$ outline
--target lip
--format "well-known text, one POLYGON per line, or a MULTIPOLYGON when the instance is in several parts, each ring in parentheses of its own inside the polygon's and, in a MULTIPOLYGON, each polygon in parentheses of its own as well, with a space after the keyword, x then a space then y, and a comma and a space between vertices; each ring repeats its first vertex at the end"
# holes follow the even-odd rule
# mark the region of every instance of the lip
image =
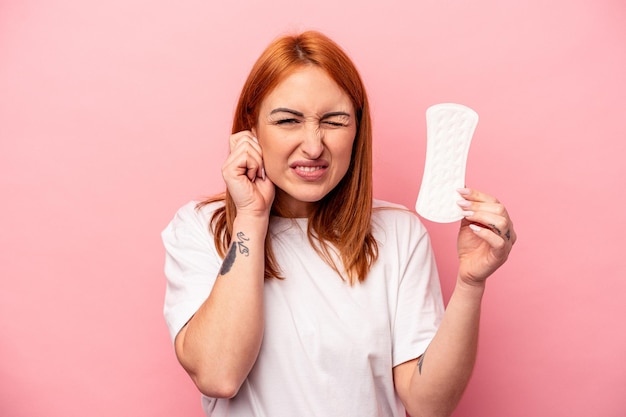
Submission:
POLYGON ((302 179, 306 181, 315 181, 319 179, 324 176, 328 169, 329 164, 325 161, 297 161, 289 165, 292 171, 297 176, 302 179))

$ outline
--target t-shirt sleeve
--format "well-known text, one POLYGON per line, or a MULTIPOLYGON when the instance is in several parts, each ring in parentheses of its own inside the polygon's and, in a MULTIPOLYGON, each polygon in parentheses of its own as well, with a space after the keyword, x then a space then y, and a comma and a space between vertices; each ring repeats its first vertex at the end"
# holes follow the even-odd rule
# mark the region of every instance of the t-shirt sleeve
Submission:
POLYGON ((435 334, 443 317, 444 309, 442 293, 435 258, 427 231, 416 216, 408 214, 408 226, 400 228, 406 235, 399 242, 406 242, 406 246, 397 249, 403 254, 400 258, 401 263, 395 317, 393 328, 394 339, 393 348, 393 367, 418 357, 425 351, 435 334))
POLYGON ((197 210, 195 202, 190 202, 177 211, 175 216, 163 231, 161 235, 165 249, 165 275, 167 280, 164 304, 164 316, 172 341, 209 295, 219 271, 222 261, 215 248, 213 238, 208 229, 208 224, 210 213, 206 206, 197 210))

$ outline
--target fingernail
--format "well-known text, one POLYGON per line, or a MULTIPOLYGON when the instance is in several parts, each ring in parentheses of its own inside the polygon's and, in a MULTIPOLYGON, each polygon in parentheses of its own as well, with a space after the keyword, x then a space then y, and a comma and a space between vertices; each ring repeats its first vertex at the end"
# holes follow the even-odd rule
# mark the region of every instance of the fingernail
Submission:
POLYGON ((460 207, 464 207, 465 208, 471 206, 471 202, 470 202, 466 200, 459 200, 461 201, 457 201, 457 203, 460 207))
POLYGON ((252 138, 253 140, 254 141, 258 144, 259 143, 257 138, 253 136, 252 138))
POLYGON ((264 180, 266 179, 266 175, 264 167, 262 167, 262 179, 264 180))
POLYGON ((463 216, 465 217, 469 217, 474 215, 476 213, 473 211, 464 211, 466 210, 462 211, 463 216))
POLYGON ((468 195, 470 194, 470 190, 467 188, 459 188, 456 190, 459 194, 464 195, 468 195))
POLYGON ((482 230, 481 227, 478 226, 474 224, 470 224, 469 226, 471 230, 475 231, 473 232, 478 232, 482 230))

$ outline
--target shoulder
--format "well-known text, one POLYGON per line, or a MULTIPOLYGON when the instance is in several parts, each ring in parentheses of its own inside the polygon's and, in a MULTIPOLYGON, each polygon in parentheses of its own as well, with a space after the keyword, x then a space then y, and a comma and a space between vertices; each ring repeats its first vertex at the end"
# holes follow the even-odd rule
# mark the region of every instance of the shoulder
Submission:
POLYGON ((382 247, 395 247, 399 250, 403 250, 420 246, 424 244, 429 244, 430 238, 427 230, 416 213, 401 205, 385 201, 378 200, 374 200, 371 227, 372 233, 374 237, 382 247))
POLYGON ((175 218, 188 221, 193 219, 193 220, 206 223, 211 219, 216 210, 224 206, 222 201, 203 204, 202 202, 193 200, 187 203, 178 209, 176 213, 175 218))
POLYGON ((373 204, 372 224, 374 232, 378 229, 382 229, 387 231, 391 230, 395 230, 402 234, 407 233, 423 235, 427 232, 425 227, 422 223, 417 214, 402 205, 386 201, 374 199, 373 204))
POLYGON ((194 231, 199 231, 208 232, 208 226, 215 211, 224 205, 223 202, 214 202, 206 204, 202 204, 198 201, 190 201, 177 210, 173 218, 165 229, 164 233, 188 233, 194 231))

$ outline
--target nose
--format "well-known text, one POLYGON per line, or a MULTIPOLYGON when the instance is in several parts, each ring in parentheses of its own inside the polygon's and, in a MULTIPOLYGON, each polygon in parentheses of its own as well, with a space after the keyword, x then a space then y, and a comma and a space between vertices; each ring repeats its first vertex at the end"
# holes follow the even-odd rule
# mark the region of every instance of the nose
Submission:
POLYGON ((301 149, 306 156, 311 159, 315 159, 319 158, 322 154, 324 150, 323 131, 317 123, 305 123, 305 129, 304 127, 303 137, 301 145, 301 149))

